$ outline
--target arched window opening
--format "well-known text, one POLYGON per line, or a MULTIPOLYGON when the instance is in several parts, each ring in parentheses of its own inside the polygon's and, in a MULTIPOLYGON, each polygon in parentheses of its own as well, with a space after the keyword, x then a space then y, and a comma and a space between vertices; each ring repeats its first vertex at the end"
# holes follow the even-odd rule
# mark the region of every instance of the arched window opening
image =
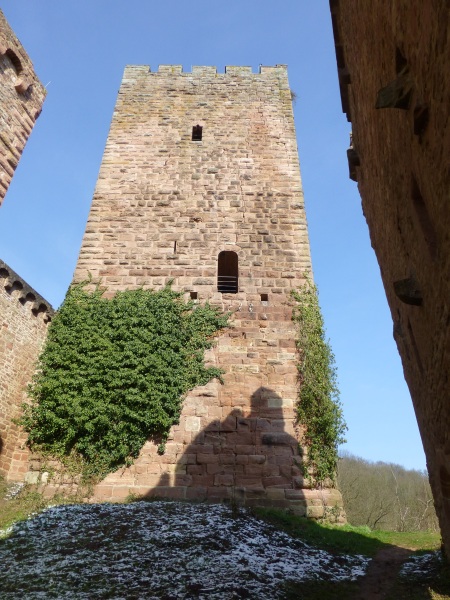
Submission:
POLYGON ((21 62, 19 58, 13 50, 7 48, 6 52, 6 56, 8 57, 12 64, 15 70, 17 75, 21 73, 23 69, 21 62))
POLYGON ((203 127, 199 125, 197 125, 193 127, 192 132, 192 141, 201 141, 202 139, 202 131, 203 127))
POLYGON ((218 260, 218 280, 217 284, 219 293, 238 293, 238 255, 232 251, 223 251, 219 253, 218 260))

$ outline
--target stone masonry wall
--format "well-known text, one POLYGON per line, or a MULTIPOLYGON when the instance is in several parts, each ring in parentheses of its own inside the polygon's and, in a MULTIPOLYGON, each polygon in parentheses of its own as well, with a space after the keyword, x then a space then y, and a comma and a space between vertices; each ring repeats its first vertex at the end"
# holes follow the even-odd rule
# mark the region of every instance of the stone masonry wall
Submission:
POLYGON ((19 277, 13 270, 0 260, 0 432, 0 473, 12 481, 22 481, 27 470, 28 452, 23 445, 27 438, 11 420, 20 415, 21 404, 26 400, 25 390, 33 375, 37 358, 46 336, 47 328, 53 312, 51 306, 19 277))
POLYGON ((0 10, 0 206, 5 195, 27 140, 41 111, 46 92, 36 75, 31 61, 0 10))
POLYGON ((331 7, 343 107, 353 127, 353 143, 348 152, 351 177, 357 181, 372 242, 380 265, 381 273, 394 324, 394 335, 402 360, 405 376, 411 393, 427 459, 428 470, 446 551, 450 557, 450 402, 449 391, 450 369, 450 236, 450 174, 448 162, 450 154, 450 122, 449 118, 450 74, 449 5, 445 0, 381 0, 375 4, 363 1, 331 0, 331 7))
POLYGON ((207 360, 224 368, 224 386, 215 381, 190 393, 185 400, 180 424, 172 429, 165 454, 159 457, 155 443, 148 442, 134 465, 109 476, 96 488, 96 498, 122 498, 132 492, 149 495, 216 500, 235 498, 243 502, 293 507, 300 515, 321 516, 324 504, 341 503, 340 494, 334 490, 312 491, 300 475, 298 437, 294 424, 294 404, 297 397, 295 332, 291 319, 290 290, 302 284, 304 271, 312 271, 289 86, 286 66, 262 67, 256 75, 247 67, 227 67, 225 73, 218 73, 214 67, 193 67, 192 73, 182 72, 181 66, 167 65, 152 73, 148 66, 127 66, 120 89, 74 280, 83 281, 90 272, 95 279, 101 279, 110 296, 119 290, 142 286, 159 288, 173 279, 173 287, 202 302, 207 300, 234 314, 231 328, 219 337, 207 360), (238 293, 218 292, 218 254, 223 251, 236 252, 239 263, 238 293), (202 140, 193 140, 193 127, 202 126, 202 140))

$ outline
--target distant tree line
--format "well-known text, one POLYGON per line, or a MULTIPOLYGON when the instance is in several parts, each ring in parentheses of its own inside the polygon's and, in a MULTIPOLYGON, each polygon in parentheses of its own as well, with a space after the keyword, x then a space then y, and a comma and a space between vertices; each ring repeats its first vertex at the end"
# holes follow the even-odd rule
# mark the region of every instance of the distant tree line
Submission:
POLYGON ((439 527, 427 474, 425 471, 408 470, 399 465, 381 462, 371 462, 349 454, 342 454, 338 464, 338 486, 343 496, 348 522, 355 526, 365 525, 373 529, 400 531, 439 531, 439 527))

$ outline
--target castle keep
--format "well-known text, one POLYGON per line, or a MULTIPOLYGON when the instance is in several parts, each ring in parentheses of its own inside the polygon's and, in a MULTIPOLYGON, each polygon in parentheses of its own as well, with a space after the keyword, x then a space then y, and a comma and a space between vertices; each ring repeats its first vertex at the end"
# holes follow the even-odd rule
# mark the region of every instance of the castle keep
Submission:
POLYGON ((296 332, 291 320, 290 290, 300 285, 311 264, 289 85, 286 66, 262 67, 256 75, 247 67, 227 67, 224 74, 211 67, 193 67, 192 72, 183 72, 180 65, 167 65, 152 73, 148 66, 127 66, 120 89, 74 279, 78 283, 91 274, 105 286, 109 296, 120 290, 140 287, 159 288, 173 280, 173 288, 196 301, 208 301, 233 314, 232 327, 218 337, 216 346, 209 352, 208 361, 224 369, 224 386, 216 380, 187 394, 179 425, 172 428, 164 456, 157 455, 157 446, 148 441, 134 465, 108 476, 95 490, 96 498, 122 498, 131 493, 182 498, 218 500, 236 498, 245 502, 293 507, 299 515, 321 516, 324 504, 334 505, 341 497, 335 490, 311 491, 301 476, 298 435, 294 427, 294 405, 297 397, 296 332))

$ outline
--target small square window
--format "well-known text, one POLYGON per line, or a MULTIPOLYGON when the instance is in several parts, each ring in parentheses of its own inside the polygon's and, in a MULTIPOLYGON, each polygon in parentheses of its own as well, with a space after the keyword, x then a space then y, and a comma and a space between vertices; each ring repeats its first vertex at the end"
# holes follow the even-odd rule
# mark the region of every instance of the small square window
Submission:
POLYGON ((260 293, 261 302, 266 302, 267 304, 268 300, 268 294, 266 293, 262 293, 261 295, 260 293))
POLYGON ((198 300, 198 292, 194 291, 191 291, 190 294, 190 299, 193 300, 198 300))

